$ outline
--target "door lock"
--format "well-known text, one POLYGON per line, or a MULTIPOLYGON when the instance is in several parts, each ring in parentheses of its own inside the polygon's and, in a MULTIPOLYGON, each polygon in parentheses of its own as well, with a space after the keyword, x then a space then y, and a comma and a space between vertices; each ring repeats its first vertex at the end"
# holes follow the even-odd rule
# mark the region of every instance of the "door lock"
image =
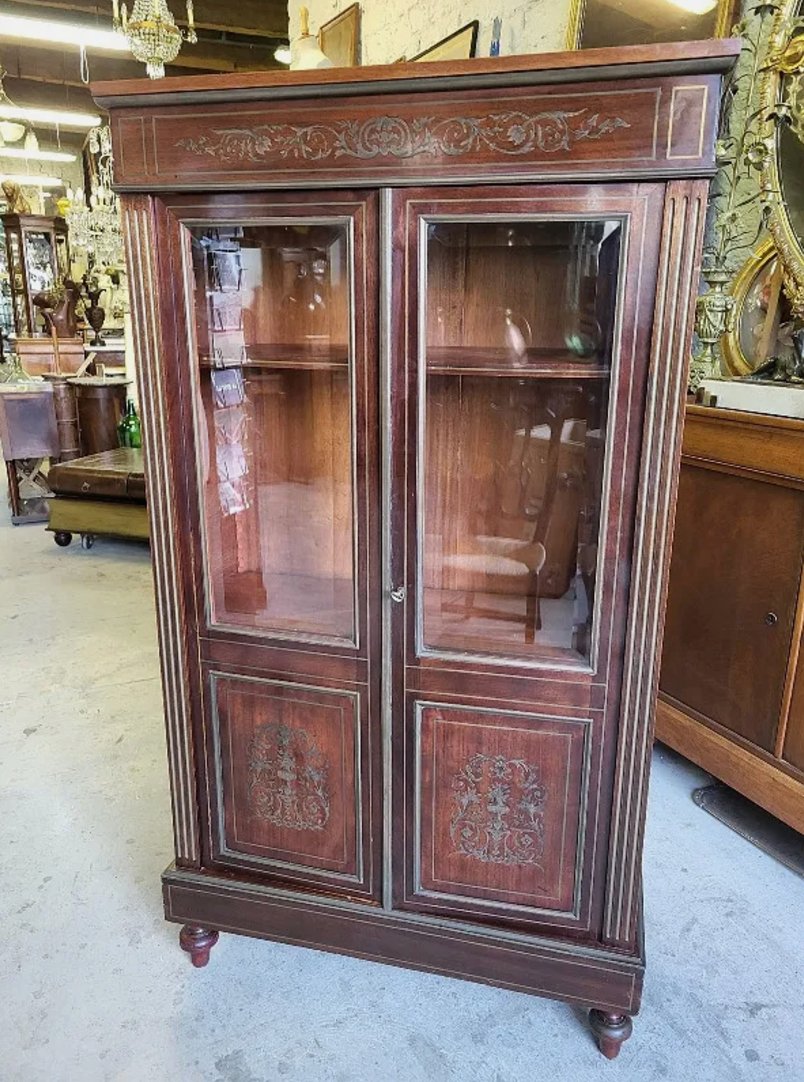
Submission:
POLYGON ((390 595, 391 600, 396 603, 401 603, 405 600, 406 592, 404 587, 391 588, 390 595))

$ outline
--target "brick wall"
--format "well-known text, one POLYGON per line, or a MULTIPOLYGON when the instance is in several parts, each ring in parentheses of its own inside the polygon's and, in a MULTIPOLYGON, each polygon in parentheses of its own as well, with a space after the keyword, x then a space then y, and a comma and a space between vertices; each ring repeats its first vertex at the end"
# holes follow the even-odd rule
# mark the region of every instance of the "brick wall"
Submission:
MULTIPOLYGON (((561 50, 564 46, 571 0, 497 0, 492 4, 475 0, 361 0, 362 31, 362 64, 393 62, 403 55, 412 56, 474 19, 480 21, 477 56, 488 56, 493 17, 497 15, 502 18, 501 55, 507 55, 561 50)), ((311 33, 316 33, 319 26, 350 5, 353 0, 305 0, 310 12, 311 33)), ((298 36, 301 0, 289 0, 290 40, 298 36)))

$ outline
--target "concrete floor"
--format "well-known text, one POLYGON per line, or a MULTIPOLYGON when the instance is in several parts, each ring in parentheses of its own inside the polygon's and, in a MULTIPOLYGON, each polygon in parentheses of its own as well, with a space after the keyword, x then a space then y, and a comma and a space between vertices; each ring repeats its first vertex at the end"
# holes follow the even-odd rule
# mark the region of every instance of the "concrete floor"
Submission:
POLYGON ((0 1082, 196 1082, 470 1082, 582 1082, 594 1079, 754 1082, 802 1077, 804 1061, 804 986, 801 957, 804 898, 802 881, 695 807, 689 794, 704 776, 668 751, 657 751, 648 826, 645 880, 649 967, 643 1009, 618 1061, 609 1064, 598 1055, 579 1012, 560 1004, 453 980, 227 935, 222 937, 206 970, 193 970, 161 914, 159 874, 171 858, 171 833, 149 560, 146 548, 100 540, 91 552, 58 549, 40 526, 13 527, 0 525, 0 625, 3 629, 0 677, 0 916, 5 940, 0 961, 0 1082))

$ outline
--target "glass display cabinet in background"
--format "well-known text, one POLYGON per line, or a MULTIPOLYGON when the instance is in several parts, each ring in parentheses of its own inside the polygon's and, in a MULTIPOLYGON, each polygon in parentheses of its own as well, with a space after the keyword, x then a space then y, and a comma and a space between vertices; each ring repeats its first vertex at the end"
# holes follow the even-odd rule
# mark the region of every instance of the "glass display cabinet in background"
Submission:
POLYGON ((739 45, 720 41, 489 60, 346 70, 222 77, 212 88, 191 78, 168 86, 101 84, 94 92, 110 116, 126 232, 144 431, 173 795, 176 861, 164 874, 165 908, 194 964, 205 965, 220 928, 446 973, 586 1004, 602 1052, 616 1056, 639 1006, 644 967, 641 925, 641 842, 683 398, 720 84, 739 45))
POLYGON ((0 329, 6 337, 16 333, 13 310, 13 306, 4 227, 0 218, 0 329))
POLYGON ((5 241, 5 253, 14 325, 18 337, 31 337, 46 330, 43 316, 32 301, 37 294, 54 290, 70 275, 70 262, 67 224, 64 218, 6 213, 2 218, 5 241))

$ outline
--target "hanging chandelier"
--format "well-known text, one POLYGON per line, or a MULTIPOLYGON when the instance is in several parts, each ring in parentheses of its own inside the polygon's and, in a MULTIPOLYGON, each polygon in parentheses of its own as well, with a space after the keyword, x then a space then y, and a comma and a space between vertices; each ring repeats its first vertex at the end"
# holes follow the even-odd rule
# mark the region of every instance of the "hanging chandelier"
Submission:
POLYGON ((68 189, 65 215, 70 231, 70 241, 73 249, 85 252, 89 268, 121 268, 124 262, 119 200, 112 189, 112 159, 111 134, 107 125, 91 130, 88 137, 88 149, 95 162, 95 169, 91 171, 90 191, 87 196, 80 190, 74 193, 68 189))
POLYGON ((148 76, 153 79, 165 77, 165 63, 171 63, 177 56, 184 40, 192 44, 198 41, 194 26, 193 0, 186 0, 188 30, 184 32, 177 26, 165 0, 134 0, 130 16, 125 3, 119 6, 118 0, 113 0, 113 26, 126 37, 135 59, 145 64, 148 76))

